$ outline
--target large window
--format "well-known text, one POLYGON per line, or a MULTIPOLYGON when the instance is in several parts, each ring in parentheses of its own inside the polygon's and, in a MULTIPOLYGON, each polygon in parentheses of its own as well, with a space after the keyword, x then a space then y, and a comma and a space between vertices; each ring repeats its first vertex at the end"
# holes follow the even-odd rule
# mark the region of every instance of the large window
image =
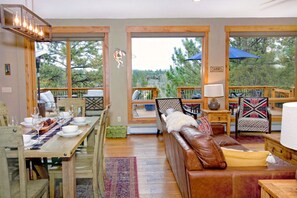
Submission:
POLYGON ((229 44, 229 57, 226 57, 227 67, 227 74, 229 81, 227 82, 229 93, 229 108, 236 107, 239 96, 258 97, 268 97, 271 111, 274 121, 280 121, 281 117, 283 103, 292 101, 296 101, 296 93, 295 89, 296 85, 296 55, 296 41, 297 31, 296 27, 290 26, 285 26, 281 27, 277 26, 267 26, 251 27, 245 26, 233 27, 231 26, 226 28, 228 44, 229 44), (235 48, 250 53, 238 58, 231 58, 231 48, 235 48))
POLYGON ((131 51, 131 62, 129 65, 128 76, 132 75, 128 82, 129 90, 129 96, 128 100, 129 104, 129 123, 146 122, 155 122, 155 98, 160 97, 181 97, 188 108, 198 108, 202 102, 201 93, 202 93, 201 86, 204 82, 202 75, 202 71, 204 67, 201 60, 191 61, 187 59, 198 53, 201 53, 207 39, 208 27, 182 27, 172 27, 176 32, 167 32, 168 29, 160 27, 151 27, 150 31, 154 31, 147 33, 147 29, 139 27, 129 27, 128 36, 131 42, 128 46, 132 47, 127 51, 131 51), (192 29, 189 32, 188 28, 192 29))

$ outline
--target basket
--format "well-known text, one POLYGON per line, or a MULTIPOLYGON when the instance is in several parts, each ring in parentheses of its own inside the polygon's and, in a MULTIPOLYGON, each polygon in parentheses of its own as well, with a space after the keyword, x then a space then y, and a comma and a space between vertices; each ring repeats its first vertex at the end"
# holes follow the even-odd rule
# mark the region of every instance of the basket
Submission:
POLYGON ((126 138, 127 134, 127 126, 111 126, 107 127, 107 132, 106 137, 109 138, 126 138))

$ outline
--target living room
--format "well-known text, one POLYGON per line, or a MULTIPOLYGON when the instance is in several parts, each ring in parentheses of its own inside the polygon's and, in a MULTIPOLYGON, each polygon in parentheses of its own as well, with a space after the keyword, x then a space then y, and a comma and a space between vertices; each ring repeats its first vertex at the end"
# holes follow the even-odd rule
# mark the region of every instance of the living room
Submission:
MULTIPOLYGON (((297 28, 297 16, 292 15, 284 16, 272 15, 278 13, 273 10, 272 14, 264 16, 248 15, 248 10, 241 17, 239 14, 234 17, 230 15, 218 15, 214 17, 200 16, 199 17, 186 15, 188 9, 184 9, 182 14, 177 14, 171 13, 171 17, 162 17, 158 15, 151 15, 154 17, 137 17, 133 18, 126 17, 120 18, 100 17, 80 18, 75 16, 62 18, 55 16, 55 12, 45 17, 48 22, 53 26, 53 36, 57 36, 59 32, 67 36, 75 30, 81 35, 90 35, 86 37, 94 37, 97 33, 101 39, 105 39, 105 53, 104 62, 105 71, 104 92, 105 104, 111 104, 111 111, 110 124, 114 126, 151 126, 155 125, 155 119, 136 119, 132 117, 134 103, 130 100, 133 93, 133 89, 131 85, 131 58, 132 58, 130 42, 131 37, 143 34, 163 34, 192 32, 205 36, 205 40, 203 48, 204 57, 208 57, 203 64, 205 68, 203 78, 204 83, 218 83, 223 84, 226 89, 228 86, 228 57, 226 56, 229 36, 238 32, 243 32, 250 35, 261 32, 265 35, 269 34, 290 33, 296 36, 297 28), (127 53, 125 57, 123 66, 118 68, 113 54, 116 49, 121 49, 127 53), (223 66, 223 72, 213 72, 209 70, 213 66, 223 66)), ((9 115, 18 115, 18 121, 31 114, 32 109, 36 100, 36 86, 34 83, 35 73, 29 73, 34 71, 35 63, 32 43, 20 36, 3 29, 0 29, 0 57, 2 68, 9 62, 11 69, 11 75, 5 75, 3 71, 0 74, 0 79, 2 91, 0 95, 0 100, 5 102, 9 109, 9 115), (5 88, 10 88, 7 93, 5 88)), ((221 108, 228 109, 229 100, 226 93, 224 98, 220 99, 221 108)), ((39 13, 38 7, 45 7, 36 1, 34 4, 34 11, 39 13)), ((208 100, 204 98, 200 101, 206 108, 208 100)), ((284 102, 296 101, 296 94, 293 99, 284 102)), ((287 6, 288 9, 295 6, 290 5, 290 0, 287 6)), ((1 1, 1 3, 12 3, 9 1, 1 1)), ((165 11, 167 7, 161 6, 165 11)), ((136 141, 142 141, 138 137, 136 141)))

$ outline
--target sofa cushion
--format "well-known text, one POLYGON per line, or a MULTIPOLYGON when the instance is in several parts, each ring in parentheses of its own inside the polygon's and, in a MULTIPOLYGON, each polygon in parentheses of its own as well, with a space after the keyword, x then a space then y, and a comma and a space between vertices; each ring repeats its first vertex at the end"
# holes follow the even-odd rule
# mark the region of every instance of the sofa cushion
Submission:
POLYGON ((205 169, 225 169, 227 165, 225 161, 225 159, 221 149, 218 144, 214 141, 212 137, 206 134, 199 132, 196 128, 192 127, 182 127, 180 133, 191 146, 205 169))
POLYGON ((209 122, 207 117, 205 116, 197 119, 198 127, 197 127, 200 132, 210 135, 213 135, 212 126, 211 128, 210 122, 209 122))
POLYGON ((198 124, 197 124, 196 120, 192 117, 184 114, 184 113, 177 111, 170 113, 166 118, 166 124, 167 130, 169 133, 173 131, 180 131, 180 129, 184 126, 193 126, 197 127, 198 124))
POLYGON ((245 151, 232 149, 222 148, 227 164, 228 167, 235 167, 254 166, 267 166, 267 164, 266 160, 269 154, 269 152, 267 151, 245 151))

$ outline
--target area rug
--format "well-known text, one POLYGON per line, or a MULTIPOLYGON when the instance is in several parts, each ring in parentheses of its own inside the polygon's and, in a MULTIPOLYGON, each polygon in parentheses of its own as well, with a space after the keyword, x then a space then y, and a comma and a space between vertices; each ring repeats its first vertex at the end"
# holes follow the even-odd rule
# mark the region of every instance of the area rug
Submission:
POLYGON ((238 141, 239 143, 244 144, 257 144, 264 143, 264 139, 262 135, 238 135, 237 139, 235 139, 235 135, 232 134, 231 137, 238 141))
MULTIPOLYGON (((139 198, 138 184, 137 169, 136 157, 105 157, 106 169, 106 175, 104 180, 105 184, 105 198, 139 198)), ((77 198, 93 198, 92 183, 92 179, 77 179, 77 198)), ((56 187, 57 191, 60 190, 56 187)), ((56 192, 57 195, 61 194, 56 192)), ((60 197, 56 196, 54 197, 60 197)))

